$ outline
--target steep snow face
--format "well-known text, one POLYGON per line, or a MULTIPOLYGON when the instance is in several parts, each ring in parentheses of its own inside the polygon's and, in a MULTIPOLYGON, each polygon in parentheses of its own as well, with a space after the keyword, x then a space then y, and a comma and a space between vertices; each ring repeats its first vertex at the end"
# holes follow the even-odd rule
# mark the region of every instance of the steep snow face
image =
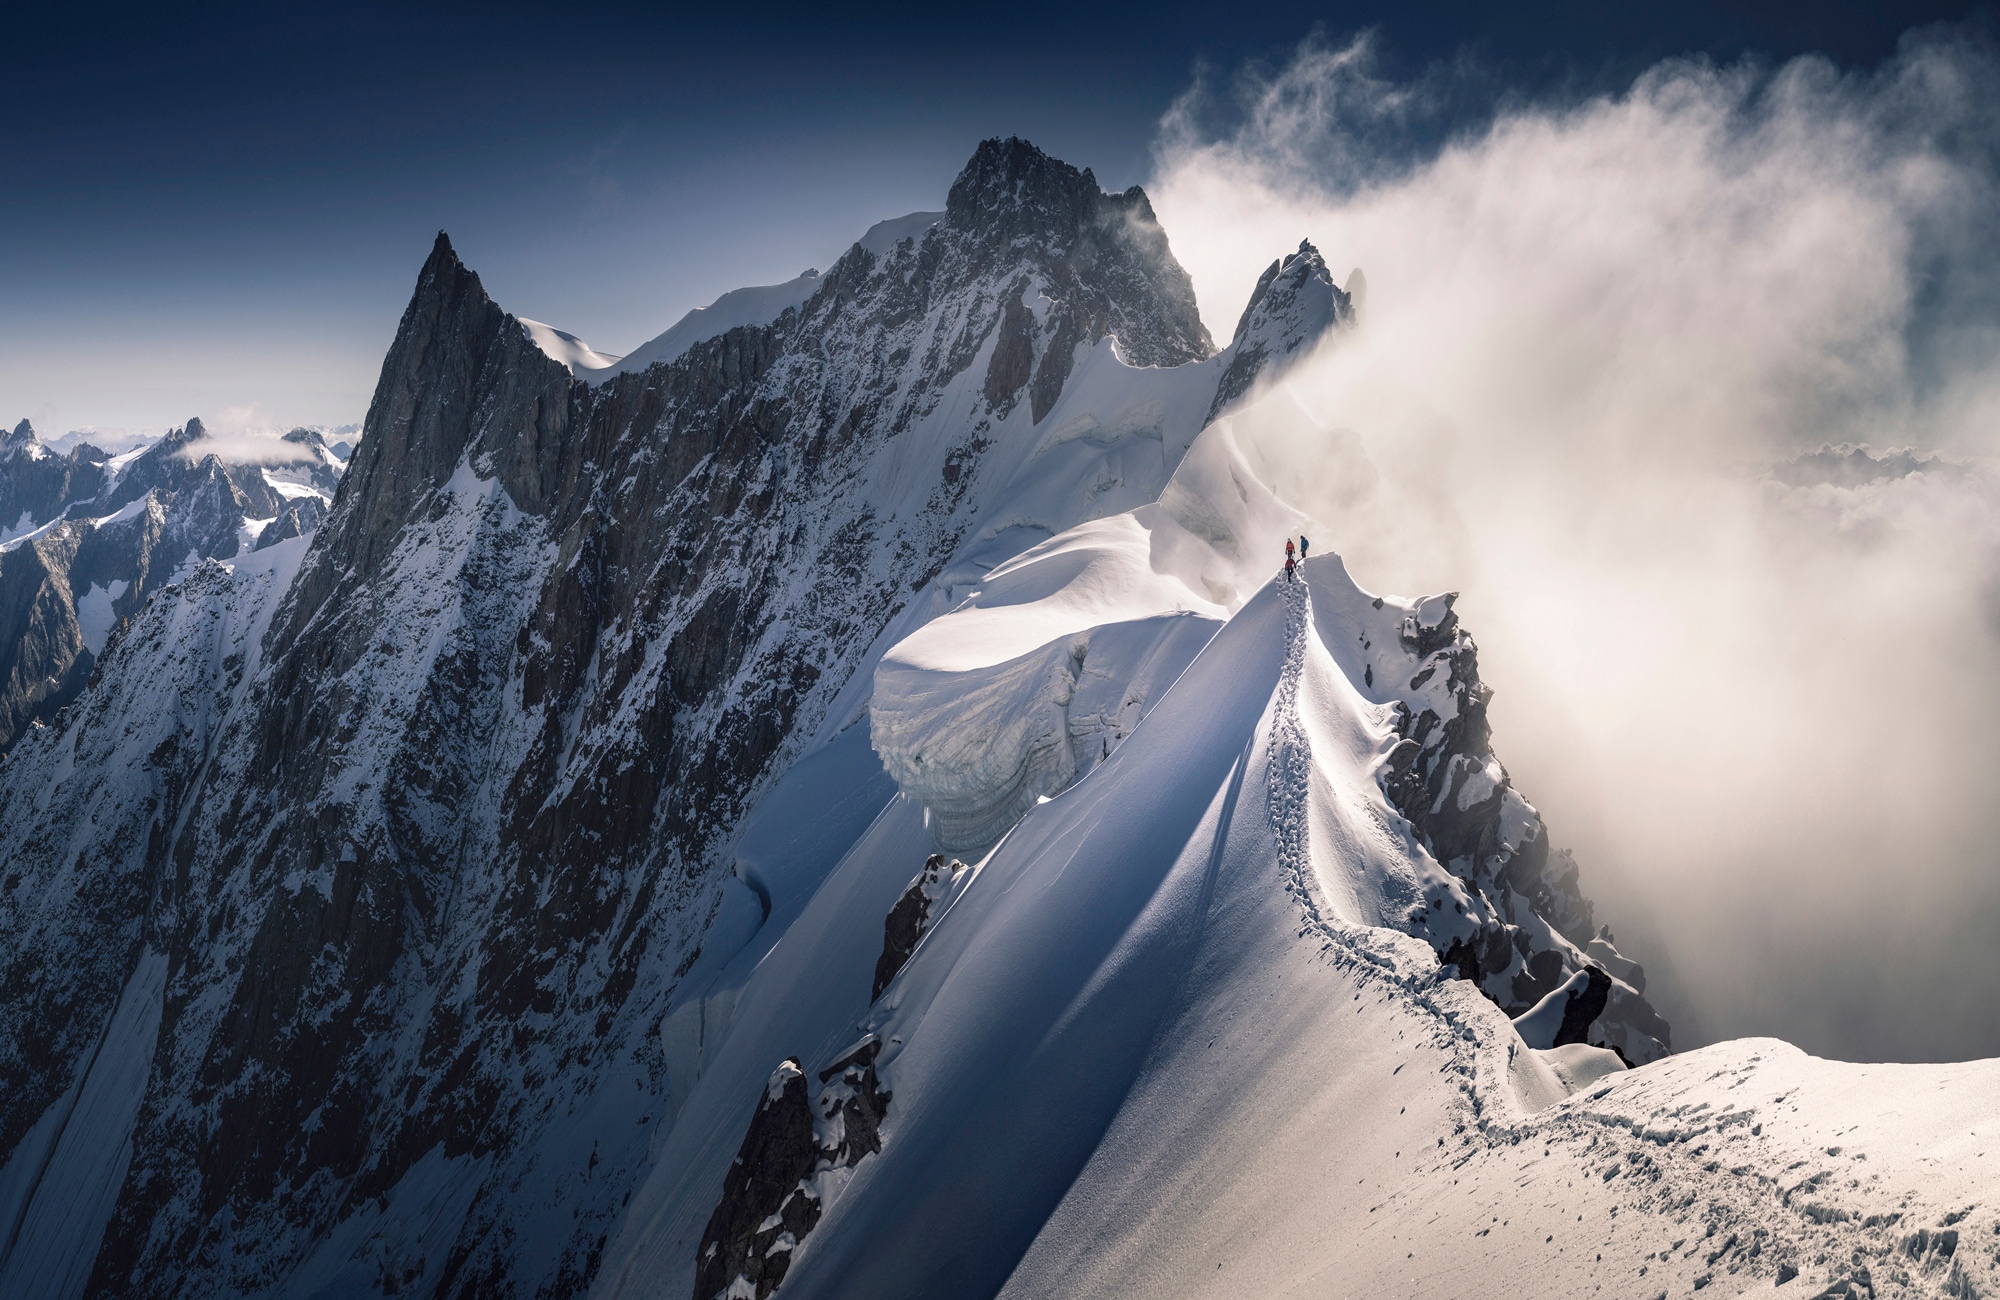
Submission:
POLYGON ((546 355, 562 364, 577 378, 590 378, 615 367, 620 360, 619 356, 598 353, 580 338, 540 322, 518 317, 520 325, 534 343, 546 355))
POLYGON ((205 562, 147 607, 125 632, 111 631, 101 657, 100 686, 73 705, 64 727, 33 730, 7 761, 7 781, 0 783, 0 822, 8 828, 7 888, 0 892, 0 1074, 31 1089, 9 1119, 21 1127, 0 1176, 0 1290, 9 1295, 81 1295, 132 1162, 134 1133, 151 1074, 174 926, 183 906, 170 849, 174 811, 217 759, 222 721, 241 701, 259 667, 263 633, 306 548, 301 538, 227 565, 205 562), (37 1087, 55 1062, 75 1062, 53 1095, 37 1087))
POLYGON ((1626 1072, 1611 1052, 1575 1045, 1533 1051, 1494 1003, 1437 956, 1443 934, 1483 925, 1478 894, 1442 868, 1386 797, 1383 780, 1402 738, 1395 705, 1360 688, 1352 673, 1376 606, 1331 556, 1304 565, 1305 582, 1265 584, 1222 628, 1123 746, 1063 793, 1033 806, 998 847, 959 877, 897 975, 877 992, 869 959, 926 836, 892 803, 742 984, 735 1016, 672 1126, 605 1262, 597 1290, 605 1296, 693 1295, 703 1236, 778 1062, 809 1080, 866 1046, 883 1095, 878 1147, 829 1181, 814 1173, 811 1229, 786 1244, 783 1295, 953 1294, 1226 1296, 1328 1286, 1362 1295, 1733 1293, 1803 1279, 1805 1289, 1895 1286, 1915 1295, 1983 1295, 1995 1276, 1987 1193, 1996 1119, 1994 1066, 1870 1067, 1818 1062, 1772 1042, 1729 1044, 1626 1072))
MULTIPOLYGON (((1193 428, 1110 407, 1091 415, 1102 431, 1045 447, 1042 464, 1104 466, 1102 491, 1070 494, 1022 479, 1080 362, 1183 367, 1210 354, 1189 287, 1139 191, 1116 195, 1018 141, 984 144, 953 188, 948 213, 877 251, 855 246, 796 308, 695 344, 670 361, 583 385, 499 308, 441 239, 401 324, 352 464, 248 666, 197 766, 151 796, 152 822, 125 831, 161 889, 115 888, 111 859, 9 834, 7 872, 111 892, 98 920, 63 911, 41 919, 43 951, 82 948, 93 929, 145 935, 168 962, 156 1050, 93 1277, 163 1293, 212 1294, 396 1276, 448 1291, 572 1294, 587 1285, 666 1118, 699 1083, 776 916, 796 915, 839 853, 793 834, 782 809, 849 841, 870 825, 915 847, 928 838, 920 807, 897 796, 851 721, 868 695, 861 664, 942 606, 935 579, 976 540, 978 575, 1039 539, 1132 502, 1112 479, 1143 463, 1156 484, 1193 428), (983 537, 990 504, 1016 488, 1026 523, 983 537), (743 811, 765 795, 772 817, 740 828, 743 811)), ((0 1139, 10 1151, 66 1092, 139 959, 135 942, 77 1004, 77 1032, 8 1065, 0 1139)), ((18 761, 22 789, 53 786, 73 720, 18 761)), ((31 973, 48 989, 72 979, 50 955, 31 973)))
MULTIPOLYGON (((1107 756, 1246 590, 1256 590, 1304 520, 1270 492, 1265 428, 1298 426, 1270 418, 1289 397, 1277 389, 1206 429, 1153 504, 1069 531, 997 569, 953 610, 889 650, 876 671, 871 720, 875 747, 903 790, 936 814, 941 848, 975 853, 993 844, 1036 800, 1057 793, 1107 756)), ((1351 689, 1387 712, 1399 739, 1382 764, 1380 792, 1458 887, 1441 892, 1404 891, 1402 926, 1418 919, 1441 956, 1512 1015, 1522 1015, 1587 966, 1609 967, 1607 1006, 1584 1018, 1601 1042, 1642 1063, 1666 1052, 1667 1027, 1643 1000, 1643 975, 1594 925, 1572 861, 1551 851, 1537 811, 1517 792, 1491 749, 1474 644, 1457 624, 1450 595, 1412 601, 1377 598, 1349 584, 1322 594, 1323 635, 1351 689)))
POLYGON ((929 230, 947 217, 948 213, 940 211, 920 211, 881 221, 870 227, 857 242, 859 247, 878 256, 886 254, 905 239, 922 240, 929 230))
MULTIPOLYGON (((820 288, 823 276, 817 269, 809 269, 795 278, 775 285, 746 287, 725 293, 708 306, 693 309, 669 329, 622 358, 605 358, 605 365, 587 367, 592 373, 572 367, 577 376, 596 383, 616 372, 639 372, 657 364, 674 361, 696 344, 741 327, 770 325, 787 310, 799 308, 820 288)), ((904 240, 919 241, 948 215, 942 212, 919 212, 875 223, 854 246, 877 257, 887 256, 904 240)))
POLYGON ((747 287, 727 292, 706 307, 692 309, 671 328, 621 358, 610 358, 604 366, 589 367, 591 373, 577 372, 579 378, 599 383, 617 373, 642 372, 652 366, 675 361, 693 346, 741 327, 769 325, 787 310, 799 307, 819 289, 823 278, 818 270, 809 270, 794 278, 776 285, 747 287))
POLYGON ((950 611, 896 644, 876 667, 869 714, 874 746, 904 791, 924 803, 938 819, 937 843, 951 852, 977 853, 992 845, 1034 801, 1063 789, 1120 743, 1220 623, 1268 574, 1267 558, 1302 518, 1265 489, 1226 421, 1200 433, 1219 408, 1217 386, 1233 383, 1240 401, 1259 377, 1315 346, 1337 346, 1333 290, 1318 252, 1307 243, 1266 275, 1236 340, 1215 358, 1170 369, 1136 369, 1125 363, 1110 339, 1084 361, 1031 451, 996 497, 985 528, 946 569, 937 592, 950 611), (1050 532, 1057 536, 990 570, 988 551, 1050 532), (1325 305, 1325 310, 1263 310, 1277 301, 1325 305))

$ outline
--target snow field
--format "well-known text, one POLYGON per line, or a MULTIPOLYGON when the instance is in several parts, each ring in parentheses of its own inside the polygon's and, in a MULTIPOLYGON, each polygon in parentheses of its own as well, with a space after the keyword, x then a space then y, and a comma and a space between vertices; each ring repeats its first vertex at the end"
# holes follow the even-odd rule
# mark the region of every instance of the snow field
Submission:
POLYGON ((1123 745, 1062 794, 1037 803, 986 859, 875 1007, 862 1014, 863 965, 897 885, 929 845, 913 809, 893 868, 880 822, 835 875, 875 872, 874 897, 817 895, 801 914, 820 946, 752 977, 760 1002, 735 1021, 758 1045, 700 1085, 728 1117, 684 1137, 685 1111, 642 1196, 659 1217, 633 1216, 608 1258, 602 1294, 680 1294, 705 1212, 781 1041, 808 1041, 839 969, 845 1028, 820 1027, 818 1064, 869 1031, 886 1043, 878 1068, 891 1095, 883 1151, 856 1166, 795 1258, 786 1295, 991 1292, 1009 1296, 1486 1295, 1729 1295, 1772 1286, 1786 1267, 1815 1289, 1867 1269, 1879 1295, 1985 1295, 1994 1261, 1994 1210, 1979 1216, 1988 1148, 2000 1159, 1996 1062, 1960 1067, 1840 1067, 1773 1044, 1726 1044, 1628 1073, 1595 1048, 1531 1051, 1496 1006, 1436 965, 1435 949, 1399 929, 1399 913, 1440 875, 1382 801, 1373 765, 1392 738, 1381 711, 1334 661, 1345 606, 1364 599, 1331 556, 1308 565, 1306 583, 1269 586, 1223 627, 1123 745), (767 1043, 760 1027, 771 1014, 797 1019, 767 1043))

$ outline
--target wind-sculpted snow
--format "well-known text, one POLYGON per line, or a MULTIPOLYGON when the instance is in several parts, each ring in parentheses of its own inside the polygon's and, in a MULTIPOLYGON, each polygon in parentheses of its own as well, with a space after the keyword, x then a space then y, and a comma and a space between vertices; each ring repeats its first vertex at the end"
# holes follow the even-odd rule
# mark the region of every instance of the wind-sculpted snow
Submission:
POLYGON ((938 845, 954 852, 984 852, 1038 799, 1056 793, 1108 756, 1266 571, 1261 561, 1301 519, 1264 486, 1234 440, 1227 419, 1202 433, 1223 403, 1201 395, 1229 383, 1242 396, 1267 367, 1309 349, 1343 319, 1317 251, 1305 244, 1266 275, 1232 346, 1209 361, 1168 370, 1133 370, 1102 350, 1084 360, 1031 457, 1000 494, 986 530, 942 576, 937 590, 951 608, 889 649, 875 670, 869 713, 872 743, 900 787, 935 814, 938 845), (998 566, 982 565, 983 543, 1030 529, 1059 534, 998 566), (1073 484, 1102 485, 1115 474, 1115 481, 1078 499, 1073 484), (1138 438, 1159 439, 1158 449, 1131 447, 1138 438))
POLYGON ((782 1042, 817 1042, 825 1060, 858 1034, 884 1044, 876 1069, 893 1102, 879 1138, 786 1257, 784 1295, 1231 1296, 1300 1290, 1371 1295, 1649 1295, 1805 1281, 1800 1294, 1851 1282, 1916 1295, 1985 1294, 1994 1274, 1993 1210, 1979 1208, 1995 1139, 1992 1067, 1849 1067, 1814 1061, 1772 1043, 1731 1044, 1626 1072, 1611 1052, 1575 1045, 1533 1052, 1489 997, 1437 956, 1444 939, 1491 923, 1484 899, 1432 859, 1380 785, 1386 760, 1401 742, 1396 704, 1357 688, 1362 610, 1381 613, 1329 557, 1307 564, 1304 583, 1268 585, 1227 622, 1123 746, 1067 790, 1035 806, 971 874, 871 1010, 866 1004, 869 924, 895 897, 895 854, 915 855, 908 824, 888 815, 861 840, 748 982, 732 1029, 687 1104, 607 1261, 599 1287, 606 1295, 706 1295, 693 1281, 701 1230, 782 1042))
MULTIPOLYGON (((1309 244, 1273 266, 1227 349, 1213 350, 1143 192, 1114 194, 1020 141, 987 141, 952 187, 947 209, 880 225, 810 285, 736 299, 740 323, 682 330, 669 360, 594 369, 570 336, 507 315, 440 235, 390 349, 362 440, 311 540, 237 536, 230 563, 196 563, 120 626, 107 583, 76 593, 78 639, 104 637, 96 683, 0 768, 0 1145, 0 1291, 58 1295, 833 1295, 1654 1294, 1783 1280, 1959 1296, 1992 1292, 1992 1068, 1834 1067, 1761 1042, 1665 1059, 1666 1027, 1491 746, 1476 648, 1448 596, 1376 597, 1327 554, 1275 577, 1283 541, 1315 525, 1279 497, 1310 453, 1283 364, 1341 339, 1354 314, 1309 244)), ((162 485, 120 480, 95 535, 164 528, 162 485)), ((260 475, 275 500, 318 501, 331 481, 260 475)), ((174 499, 226 501, 197 461, 174 499)))
POLYGON ((903 790, 932 810, 939 845, 951 852, 984 852, 1038 799, 1064 789, 1111 753, 1211 636, 1226 612, 1149 568, 1147 531, 1128 514, 1080 526, 996 569, 953 610, 897 644, 877 667, 870 722, 873 747, 903 790))

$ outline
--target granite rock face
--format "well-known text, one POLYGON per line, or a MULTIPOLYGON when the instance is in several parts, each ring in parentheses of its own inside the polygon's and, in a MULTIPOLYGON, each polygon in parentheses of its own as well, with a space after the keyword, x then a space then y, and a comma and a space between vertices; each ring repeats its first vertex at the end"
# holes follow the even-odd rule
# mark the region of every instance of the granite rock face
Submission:
POLYGON ((943 854, 932 854, 885 918, 883 950, 875 968, 870 1000, 877 1000, 907 962, 934 919, 934 913, 967 869, 965 862, 947 859, 943 854))
MULTIPOLYGON (((0 947, 11 954, 0 1024, 27 1026, 59 995, 62 1024, 0 1059, 0 1151, 47 1130, 121 997, 157 999, 157 1040, 124 1116, 131 1142, 91 1271, 92 1294, 192 1295, 324 1282, 389 1259, 432 1294, 580 1294, 644 1162, 665 1071, 656 1027, 704 935, 726 868, 718 852, 748 804, 820 727, 870 645, 954 551, 973 522, 997 422, 1049 409, 1083 346, 1116 332, 1122 354, 1143 365, 1199 360, 1212 347, 1143 192, 1103 195, 1090 177, 1017 141, 988 141, 954 184, 946 219, 881 253, 853 247, 799 308, 695 345, 673 361, 589 387, 540 350, 439 236, 397 330, 356 452, 319 530, 234 560, 241 579, 198 565, 171 607, 152 601, 100 658, 103 692, 18 747, 0 797, 6 876, 25 883, 0 899, 0 947), (148 953, 166 963, 159 985, 134 983, 148 953), (203 591, 215 617, 185 626, 203 591)), ((228 475, 135 484, 221 502, 228 475)), ((848 1151, 865 1155, 868 1110, 842 1104, 848 1151)))
POLYGON ((1334 285, 1322 257, 1309 241, 1302 241, 1298 251, 1273 262, 1259 278, 1234 333, 1230 361, 1219 381, 1210 412, 1211 419, 1250 390, 1258 376, 1337 329, 1352 325, 1356 313, 1349 295, 1334 285))
POLYGON ((770 1078, 697 1250, 693 1300, 713 1300, 717 1296, 766 1298, 782 1283, 797 1248, 818 1224, 828 1199, 827 1180, 883 1149, 880 1128, 893 1098, 879 1087, 874 1065, 881 1044, 869 1038, 821 1071, 819 1095, 808 1104, 806 1076, 795 1057, 781 1062, 770 1078))
POLYGON ((1487 707, 1492 694, 1479 677, 1476 645, 1458 621, 1454 592, 1419 600, 1395 630, 1411 670, 1391 708, 1399 740, 1382 769, 1382 788, 1433 857, 1485 903, 1488 920, 1472 938, 1455 937, 1439 956, 1514 1018, 1522 1015, 1578 971, 1590 969, 1595 1043, 1613 1047, 1633 1063, 1652 1061, 1670 1051, 1669 1026, 1643 997, 1643 971, 1616 951, 1608 930, 1595 927, 1591 902, 1580 891, 1577 865, 1566 851, 1554 851, 1539 812, 1518 793, 1492 749, 1487 707))

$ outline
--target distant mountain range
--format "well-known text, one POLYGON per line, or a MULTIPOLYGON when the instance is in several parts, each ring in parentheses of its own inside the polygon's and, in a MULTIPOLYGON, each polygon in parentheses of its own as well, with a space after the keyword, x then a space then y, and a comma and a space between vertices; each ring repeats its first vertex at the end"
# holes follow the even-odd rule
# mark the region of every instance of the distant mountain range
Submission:
POLYGON ((47 722, 82 691, 111 635, 144 605, 154 591, 201 560, 222 560, 313 531, 332 502, 349 447, 312 430, 294 429, 276 447, 292 455, 269 464, 228 464, 205 446, 205 430, 198 418, 154 441, 114 456, 87 442, 60 453, 41 443, 26 419, 0 438, 0 582, 0 754, 12 746, 28 726, 47 722))

